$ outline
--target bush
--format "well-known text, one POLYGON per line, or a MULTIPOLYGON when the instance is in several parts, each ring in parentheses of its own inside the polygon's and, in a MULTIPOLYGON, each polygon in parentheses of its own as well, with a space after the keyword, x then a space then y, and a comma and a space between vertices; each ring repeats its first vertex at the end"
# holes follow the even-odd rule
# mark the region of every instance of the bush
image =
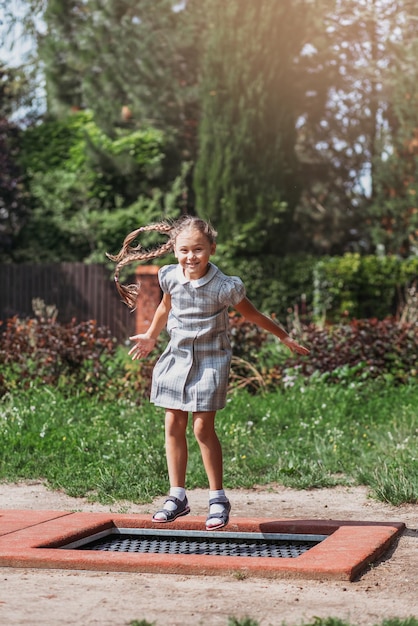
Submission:
POLYGON ((19 387, 27 388, 35 381, 51 385, 58 385, 73 391, 73 386, 79 386, 79 390, 89 393, 96 393, 106 370, 108 362, 115 354, 116 344, 109 330, 103 327, 98 327, 95 321, 77 323, 73 321, 64 325, 48 318, 36 318, 24 320, 14 317, 7 321, 5 328, 0 335, 0 362, 1 366, 0 383, 0 395, 19 387))
MULTIPOLYGON (((140 212, 150 204, 154 215, 160 216, 164 209, 162 202, 165 192, 172 193, 173 180, 172 174, 165 171, 165 159, 169 145, 160 130, 149 128, 138 130, 119 129, 113 138, 108 137, 97 127, 90 112, 80 112, 58 121, 49 121, 25 131, 21 138, 20 164, 25 173, 26 187, 30 209, 25 224, 13 241, 13 260, 18 262, 33 261, 39 262, 78 261, 87 259, 98 250, 100 260, 104 261, 103 245, 101 245, 101 229, 103 213, 108 218, 111 225, 113 211, 118 211, 122 229, 124 225, 122 211, 138 201, 139 205, 133 208, 128 221, 137 225, 132 214, 135 210, 140 212)), ((122 231, 121 242, 129 231, 122 231)), ((102 226, 106 232, 106 223, 102 226)))
POLYGON ((308 357, 290 354, 288 349, 267 333, 237 315, 230 315, 231 340, 234 354, 231 372, 231 387, 242 388, 254 391, 275 389, 279 386, 285 387, 297 377, 308 378, 322 376, 331 383, 342 382, 364 381, 378 378, 399 384, 416 381, 418 376, 418 325, 413 322, 402 323, 393 318, 345 321, 346 323, 333 326, 319 327, 313 324, 291 332, 293 337, 311 349, 308 357))
POLYGON ((313 273, 316 261, 315 257, 304 255, 290 255, 283 257, 272 255, 261 255, 257 257, 232 257, 226 245, 219 244, 216 251, 220 257, 219 265, 221 270, 229 275, 238 275, 243 279, 246 286, 248 296, 256 305, 260 309, 270 315, 275 314, 281 322, 285 323, 289 313, 295 311, 303 321, 311 321, 313 305, 313 273))
POLYGON ((92 320, 81 322, 72 321, 66 324, 58 323, 55 318, 39 315, 29 319, 9 318, 0 334, 0 397, 17 389, 24 389, 41 384, 50 385, 60 388, 64 395, 79 394, 96 395, 102 398, 116 399, 122 397, 131 396, 140 402, 149 395, 152 369, 156 359, 152 353, 146 361, 132 361, 126 348, 119 346, 107 327, 98 326, 96 321, 92 320))
MULTIPOLYGON (((251 392, 272 391, 289 386, 299 377, 307 381, 320 377, 330 383, 358 383, 377 379, 401 385, 418 380, 418 325, 412 322, 401 323, 392 318, 348 321, 344 324, 322 328, 312 324, 290 332, 294 337, 310 349, 309 356, 294 355, 274 337, 235 313, 230 313, 230 332, 233 355, 229 390, 246 389, 251 392)), ((7 321, 4 331, 0 335, 0 396, 17 388, 26 388, 36 383, 59 386, 66 393, 82 393, 115 399, 128 396, 139 404, 149 397, 153 367, 167 338, 162 336, 156 348, 146 360, 132 361, 126 347, 117 345, 109 330, 91 321, 79 323, 73 322, 63 325, 45 317, 23 320, 14 317, 7 321)))
POLYGON ((418 326, 413 323, 401 323, 392 318, 381 320, 375 319, 365 320, 353 320, 343 324, 322 328, 312 325, 304 330, 304 342, 311 350, 309 357, 294 357, 288 360, 286 366, 291 367, 301 375, 308 378, 313 375, 324 374, 329 382, 336 382, 382 378, 386 380, 401 383, 416 381, 418 373, 418 326))
POLYGON ((372 317, 383 319, 389 315, 396 315, 407 299, 407 293, 412 284, 418 280, 418 258, 414 257, 404 259, 394 256, 361 256, 357 253, 348 253, 341 257, 323 258, 316 263, 314 270, 314 288, 313 305, 314 321, 325 320, 332 323, 338 322, 341 318, 348 317, 354 319, 366 319, 372 317))

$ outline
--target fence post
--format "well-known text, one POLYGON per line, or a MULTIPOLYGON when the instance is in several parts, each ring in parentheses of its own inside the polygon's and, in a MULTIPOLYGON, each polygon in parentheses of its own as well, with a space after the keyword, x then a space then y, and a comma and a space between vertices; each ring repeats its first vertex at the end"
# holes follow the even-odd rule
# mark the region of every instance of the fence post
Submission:
POLYGON ((161 299, 161 292, 157 275, 159 268, 158 266, 149 265, 147 266, 139 266, 136 270, 136 277, 137 281, 141 286, 137 301, 136 316, 136 334, 144 333, 148 328, 152 320, 155 311, 161 299))

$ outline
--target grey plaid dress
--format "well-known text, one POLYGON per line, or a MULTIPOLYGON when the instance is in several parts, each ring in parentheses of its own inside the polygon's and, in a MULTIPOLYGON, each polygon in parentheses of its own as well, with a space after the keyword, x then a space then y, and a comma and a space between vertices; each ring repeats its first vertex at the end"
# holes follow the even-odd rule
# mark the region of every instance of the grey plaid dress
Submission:
POLYGON ((218 410, 225 406, 232 351, 228 334, 229 326, 228 307, 238 304, 245 296, 245 287, 240 278, 226 276, 214 265, 210 263, 208 272, 200 279, 190 280, 185 277, 180 265, 166 265, 159 270, 159 280, 162 291, 171 296, 171 309, 167 324, 170 342, 154 367, 150 400, 156 405, 168 409, 177 409, 189 412, 218 410))

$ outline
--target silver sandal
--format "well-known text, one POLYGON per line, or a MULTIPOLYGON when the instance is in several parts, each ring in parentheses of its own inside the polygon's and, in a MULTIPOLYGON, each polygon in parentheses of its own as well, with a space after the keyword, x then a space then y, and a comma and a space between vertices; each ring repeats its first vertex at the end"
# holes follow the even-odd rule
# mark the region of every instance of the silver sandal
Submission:
POLYGON ((229 520, 229 516, 231 509, 231 505, 228 499, 226 500, 218 498, 213 499, 209 500, 209 511, 212 504, 218 504, 223 506, 223 510, 217 513, 209 513, 209 514, 206 520, 206 531, 216 530, 222 528, 228 524, 229 520), (207 523, 213 519, 218 519, 221 521, 216 525, 211 525, 207 523))
POLYGON ((164 523, 171 522, 178 518, 178 517, 186 515, 190 513, 190 509, 187 498, 186 496, 183 501, 173 496, 168 496, 166 499, 164 504, 169 501, 174 502, 177 508, 173 510, 169 510, 164 507, 156 512, 152 517, 152 521, 158 523, 164 523), (165 514, 165 519, 159 519, 155 517, 160 513, 165 514))

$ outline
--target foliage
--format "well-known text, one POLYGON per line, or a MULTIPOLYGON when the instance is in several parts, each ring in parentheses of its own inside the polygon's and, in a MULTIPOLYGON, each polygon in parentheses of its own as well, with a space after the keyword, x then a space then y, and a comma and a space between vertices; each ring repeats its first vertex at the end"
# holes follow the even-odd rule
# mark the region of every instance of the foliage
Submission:
POLYGON ((127 391, 133 390, 138 403, 142 402, 149 394, 152 367, 156 359, 156 351, 143 363, 134 362, 128 357, 126 348, 118 347, 108 328, 98 326, 94 319, 79 323, 74 320, 64 325, 57 321, 55 307, 46 307, 43 302, 35 299, 33 303, 35 313, 35 317, 28 319, 10 318, 0 330, 0 396, 20 390, 24 390, 37 385, 54 385, 61 390, 64 396, 73 394, 76 387, 79 394, 94 395, 100 398, 122 398, 127 391))
MULTIPOLYGON (((332 385, 319 380, 311 384, 296 383, 282 391, 251 395, 242 390, 229 396, 227 407, 217 415, 217 431, 223 446, 225 483, 227 488, 249 488, 255 485, 282 484, 299 489, 327 487, 338 484, 349 485, 366 484, 375 498, 398 504, 402 502, 418 502, 418 475, 416 411, 418 400, 418 386, 414 384, 396 387, 390 384, 332 385)), ((127 389, 123 397, 103 400, 98 395, 88 396, 77 385, 70 395, 42 383, 4 396, 0 401, 0 434, 2 441, 0 460, 0 480, 45 479, 51 487, 63 489, 72 496, 84 496, 103 502, 122 500, 137 502, 149 501, 167 490, 167 472, 164 454, 164 426, 163 411, 146 402, 138 411, 134 389, 127 389)), ((187 488, 206 488, 207 481, 197 444, 190 431, 187 488)))
POLYGON ((21 89, 21 76, 19 72, 5 68, 0 61, 0 261, 8 260, 8 256, 12 247, 13 238, 18 234, 24 222, 26 213, 26 200, 22 183, 23 173, 18 163, 19 149, 19 143, 21 132, 17 124, 10 119, 21 89))
POLYGON ((289 355, 288 349, 262 330, 250 324, 238 316, 233 315, 230 322, 231 330, 231 338, 234 354, 231 375, 231 388, 246 388, 251 391, 272 390, 290 386, 301 377, 306 382, 320 378, 330 383, 348 384, 355 383, 364 384, 368 381, 377 379, 398 384, 407 384, 418 379, 418 328, 415 322, 402 323, 390 318, 382 319, 356 320, 330 327, 320 327, 311 325, 291 330, 291 334, 310 349, 310 356, 289 355))
POLYGON ((228 275, 237 275, 243 278, 246 286, 248 296, 260 310, 274 315, 285 324, 288 317, 295 313, 304 322, 312 317, 313 289, 313 273, 317 258, 306 255, 287 255, 283 257, 276 255, 267 255, 253 256, 245 255, 240 243, 237 251, 237 241, 218 244, 216 255, 213 259, 216 265, 218 257, 221 269, 228 275))
MULTIPOLYGON (((158 186, 166 188, 186 162, 196 163, 197 205, 192 190, 193 169, 188 170, 181 209, 209 215, 227 240, 240 236, 242 250, 304 251, 316 254, 340 254, 347 250, 369 251, 384 243, 388 251, 404 254, 415 249, 416 230, 414 129, 416 125, 416 65, 417 5, 407 0, 382 2, 265 0, 261 2, 172 2, 168 0, 116 1, 102 0, 27 0, 17 4, 0 0, 5 26, 15 23, 33 37, 33 48, 43 69, 48 115, 63 118, 73 109, 87 108, 94 112, 94 120, 111 139, 152 126, 161 130, 165 139, 165 157, 158 186)), ((116 207, 121 186, 128 199, 122 205, 132 205, 137 188, 136 164, 130 158, 111 155, 101 147, 95 151, 95 163, 104 177, 95 182, 102 191, 98 211, 107 200, 116 207)), ((76 208, 90 209, 90 181, 81 175, 80 189, 75 189, 76 208)), ((79 259, 86 255, 86 241, 75 237, 64 239, 79 259)), ((73 183, 67 179, 58 190, 69 198, 73 183)), ((59 175, 46 183, 48 200, 52 186, 60 183, 59 175)), ((61 239, 53 228, 47 244, 61 239)), ((38 219, 37 228, 41 234, 46 224, 38 219)), ((55 256, 61 256, 64 243, 55 256)))
POLYGON ((18 389, 25 389, 35 384, 55 385, 71 393, 73 386, 79 386, 79 390, 88 394, 97 394, 100 390, 108 365, 108 361, 113 357, 115 350, 115 342, 107 329, 97 326, 94 321, 77 323, 61 324, 50 318, 40 317, 27 320, 20 320, 16 317, 8 320, 5 328, 0 335, 0 361, 1 365, 0 384, 0 395, 18 389))
POLYGON ((104 253, 115 245, 115 241, 122 242, 128 231, 148 221, 158 220, 163 215, 178 213, 177 205, 183 191, 187 166, 170 186, 161 185, 160 175, 164 154, 164 139, 160 132, 149 128, 133 131, 122 130, 112 139, 104 134, 93 121, 91 113, 76 113, 62 120, 48 122, 27 130, 22 137, 21 163, 27 174, 27 188, 32 200, 32 207, 25 227, 14 241, 13 259, 19 261, 35 261, 40 262, 93 260, 104 261, 104 253), (109 228, 115 226, 114 239, 109 241, 109 228))
POLYGON ((208 19, 210 27, 207 46, 202 64, 201 92, 202 113, 199 125, 199 152, 195 172, 196 207, 200 214, 211 219, 223 239, 232 239, 245 233, 246 250, 253 253, 278 251, 281 255, 288 246, 292 215, 298 196, 299 181, 295 145, 296 102, 301 98, 298 73, 297 58, 305 41, 309 10, 305 2, 279 3, 275 0, 238 2, 234 0, 225 5, 222 1, 211 2, 208 19))
POLYGON ((310 351, 309 358, 294 357, 286 363, 304 377, 322 377, 329 382, 347 383, 377 379, 389 382, 406 383, 418 380, 418 326, 414 323, 400 323, 390 317, 383 320, 372 319, 366 320, 356 320, 330 327, 320 328, 312 325, 305 329, 303 338, 310 351))
POLYGON ((418 325, 414 322, 399 322, 393 318, 361 320, 353 320, 333 326, 320 327, 312 324, 308 326, 296 326, 290 331, 293 336, 309 348, 310 352, 309 356, 289 355, 289 351, 273 337, 234 313, 230 318, 231 339, 234 355, 232 363, 230 384, 233 389, 246 389, 254 392, 286 388, 293 385, 300 377, 308 384, 319 378, 330 383, 365 385, 369 381, 377 379, 398 384, 408 384, 418 380, 418 325))
MULTIPOLYGON (((397 140, 387 132, 394 123, 396 133, 403 127, 403 119, 394 114, 393 103, 396 81, 416 83, 416 54, 410 54, 410 43, 416 41, 417 29, 417 5, 408 1, 362 2, 351 0, 336 3, 328 0, 321 0, 315 4, 315 14, 312 18, 311 32, 302 62, 307 65, 308 88, 298 122, 298 154, 300 158, 304 184, 296 218, 302 230, 305 250, 322 254, 340 254, 348 250, 372 253, 383 238, 395 236, 402 241, 402 223, 406 217, 403 207, 377 191, 377 187, 382 183, 387 189, 394 175, 388 173, 387 157, 391 155, 399 162, 395 168, 403 169, 403 155, 396 154, 397 140), (393 220, 393 231, 388 223, 387 234, 379 218, 388 214, 393 220), (393 207, 384 207, 388 200, 393 207), (374 209, 368 211, 370 203, 374 209)), ((401 252, 401 248, 387 248, 388 252, 401 252)), ((409 112, 416 117, 412 99, 409 112)))
MULTIPOLYGON (((296 325, 289 329, 291 334, 311 350, 308 357, 290 354, 288 349, 273 337, 235 313, 230 313, 230 335, 233 354, 230 381, 230 391, 242 389, 255 393, 288 388, 301 378, 307 383, 320 379, 328 382, 348 385, 353 383, 363 385, 375 379, 398 384, 408 384, 418 379, 418 325, 414 322, 400 322, 390 318, 383 319, 355 320, 331 327, 296 325)), ((2 365, 0 395, 20 388, 24 389, 36 383, 54 384, 71 394, 72 386, 81 383, 85 394, 97 394, 103 398, 122 397, 130 391, 140 405, 149 394, 152 369, 167 339, 165 335, 161 337, 156 348, 147 360, 134 362, 127 356, 127 349, 121 346, 117 348, 107 329, 98 327, 94 321, 62 325, 47 315, 41 315, 30 320, 9 319, 0 337, 0 361, 2 365)))
POLYGON ((175 7, 170 0, 143 0, 139 3, 132 0, 114 2, 91 0, 56 1, 48 5, 43 17, 49 29, 41 39, 39 54, 44 64, 48 84, 49 111, 56 113, 67 111, 72 107, 94 109, 96 122, 111 136, 121 127, 134 131, 150 125, 163 130, 170 139, 173 151, 165 165, 170 169, 169 179, 178 174, 183 160, 194 159, 196 152, 196 131, 198 112, 198 103, 196 86, 199 63, 199 52, 205 29, 205 7, 200 3, 191 1, 175 7))
MULTIPOLYGON (((142 226, 165 219, 174 219, 179 218, 181 201, 187 186, 186 180, 189 173, 189 164, 184 164, 182 170, 173 182, 170 189, 163 191, 156 189, 153 193, 151 198, 140 196, 138 200, 128 207, 119 207, 112 210, 91 211, 89 222, 95 234, 95 248, 88 257, 88 262, 102 262, 106 252, 117 251, 127 234, 132 231, 142 226)), ((147 233, 141 239, 141 244, 146 248, 150 248, 157 244, 158 236, 154 233, 147 233)))
POLYGON ((408 291, 418 279, 418 257, 403 259, 393 255, 383 256, 372 255, 362 256, 357 253, 347 253, 341 257, 324 257, 317 262, 314 268, 314 317, 315 321, 326 320, 332 322, 336 322, 345 317, 362 319, 370 317, 383 318, 391 314, 399 313, 408 298, 408 291))
POLYGON ((418 173, 418 106, 417 72, 415 61, 418 49, 415 36, 405 50, 405 57, 409 59, 409 69, 405 72, 405 60, 395 63, 391 70, 390 94, 388 106, 386 133, 382 133, 380 149, 385 158, 377 164, 374 180, 374 196, 369 212, 372 240, 376 247, 382 247, 389 254, 400 254, 404 256, 418 253, 418 214, 417 201, 418 185, 417 181, 418 173))
POLYGON ((112 138, 103 133, 95 123, 91 112, 77 112, 58 120, 47 121, 38 126, 27 129, 22 138, 22 152, 21 163, 31 179, 34 173, 43 174, 55 170, 61 173, 86 173, 90 196, 96 196, 103 204, 106 198, 110 206, 115 205, 115 199, 118 195, 125 200, 135 199, 141 193, 149 193, 150 188, 158 182, 164 155, 164 141, 162 133, 154 129, 147 127, 138 130, 122 129, 112 138), (129 188, 135 184, 135 191, 129 188))

